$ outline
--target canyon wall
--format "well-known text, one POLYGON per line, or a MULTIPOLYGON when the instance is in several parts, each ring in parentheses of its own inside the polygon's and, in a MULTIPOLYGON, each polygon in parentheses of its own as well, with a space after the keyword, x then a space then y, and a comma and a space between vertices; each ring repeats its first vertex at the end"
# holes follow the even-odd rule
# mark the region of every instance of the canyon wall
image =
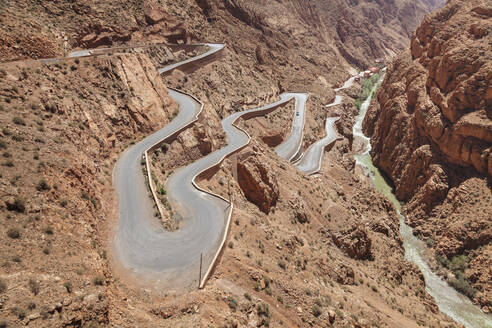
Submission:
MULTIPOLYGON (((343 0, 330 1, 316 0, 247 1, 243 0, 188 0, 177 3, 147 0, 122 0, 114 2, 62 1, 55 2, 47 1, 19 0, 9 1, 0 10, 0 20, 2 24, 0 31, 0 60, 20 58, 42 58, 60 56, 76 47, 89 48, 126 43, 157 42, 223 41, 224 37, 219 31, 228 29, 233 36, 236 25, 234 19, 259 30, 267 37, 287 38, 298 41, 296 47, 300 50, 309 46, 308 38, 342 57, 352 65, 364 68, 378 59, 384 62, 405 47, 413 30, 417 27, 424 14, 441 7, 445 0, 383 0, 379 1, 343 0)), ((308 56, 307 60, 318 60, 308 56)), ((260 40, 259 45, 264 44, 264 40, 260 40)))
POLYGON ((430 16, 426 17, 412 38, 410 50, 403 53, 389 66, 386 77, 364 122, 364 130, 371 138, 373 162, 392 180, 398 198, 407 202, 406 208, 407 218, 417 234, 436 250, 437 254, 451 259, 459 255, 466 255, 470 268, 466 270, 466 278, 478 292, 472 291, 476 301, 487 307, 491 305, 491 278, 486 269, 491 267, 492 213, 492 197, 490 180, 492 176, 492 58, 491 38, 492 24, 492 5, 490 1, 476 0, 452 0, 443 9, 430 16))
MULTIPOLYGON (((219 121, 228 114, 274 101, 282 91, 309 91, 304 139, 313 142, 324 135, 325 104, 334 99, 334 88, 348 77, 348 63, 364 66, 376 60, 383 48, 377 39, 386 38, 380 15, 401 1, 341 1, 331 8, 325 1, 205 0, 154 1, 144 0, 88 1, 11 0, 0 7, 0 57, 6 61, 15 58, 40 58, 67 53, 74 48, 155 42, 226 42, 221 58, 187 73, 177 70, 159 79, 146 54, 130 55, 119 53, 43 65, 38 62, 8 62, 0 67, 0 109, 2 162, 0 214, 1 218, 0 325, 48 327, 67 326, 175 327, 216 326, 227 327, 254 326, 317 327, 330 323, 334 326, 366 326, 413 327, 417 325, 446 326, 452 320, 439 313, 431 297, 426 293, 423 277, 415 266, 406 261, 398 229, 398 219, 392 205, 355 174, 347 140, 339 141, 325 156, 320 175, 308 177, 276 154, 261 138, 275 130, 281 140, 290 129, 293 113, 292 103, 263 118, 241 122, 253 138, 251 145, 224 163, 214 176, 197 182, 202 187, 234 200, 234 214, 226 246, 205 289, 176 292, 137 286, 112 261, 112 230, 116 229, 117 205, 110 175, 117 158, 129 145, 168 123, 177 113, 176 105, 168 98, 165 85, 193 94, 205 105, 198 124, 152 155, 156 178, 164 184, 166 176, 226 143, 219 121), (255 180, 253 188, 240 188, 241 172, 233 170, 236 159, 249 172, 241 177, 255 180), (359 28, 357 15, 344 17, 342 10, 358 10, 373 8, 359 28), (365 28, 374 30, 365 46, 365 28), (335 29, 340 18, 345 18, 340 34, 335 29), (341 50, 342 39, 352 47, 341 50), (246 160, 251 152, 259 161, 246 160), (268 215, 260 210, 269 207, 268 215)), ((155 47, 145 50, 155 65, 184 59, 189 53, 170 54, 169 49, 155 47)), ((339 112, 355 114, 355 108, 347 101, 339 112)), ((386 42, 384 46, 396 52, 398 42, 386 42)), ((393 40, 410 41, 397 33, 393 40)))

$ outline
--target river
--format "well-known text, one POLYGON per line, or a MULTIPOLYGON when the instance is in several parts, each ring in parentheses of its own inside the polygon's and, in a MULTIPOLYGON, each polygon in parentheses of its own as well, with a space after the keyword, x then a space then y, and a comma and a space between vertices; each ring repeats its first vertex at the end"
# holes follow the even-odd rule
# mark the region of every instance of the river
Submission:
MULTIPOLYGON (((492 328, 492 318, 475 305, 465 296, 459 293, 431 270, 421 255, 426 247, 425 244, 413 235, 412 228, 405 223, 405 219, 401 212, 401 205, 394 194, 392 189, 385 180, 379 171, 373 164, 372 159, 369 153, 371 149, 370 139, 365 136, 362 131, 362 123, 369 107, 373 94, 372 92, 368 99, 365 100, 361 106, 359 114, 356 119, 353 129, 354 138, 361 138, 365 143, 365 151, 361 154, 355 155, 356 163, 364 168, 365 173, 370 177, 373 187, 387 198, 394 206, 397 212, 400 223, 400 234, 403 240, 403 244, 405 251, 405 258, 418 266, 425 278, 426 290, 434 299, 441 311, 453 319, 469 328, 492 328)), ((373 91, 375 92, 379 83, 374 86, 373 91)), ((384 78, 383 74, 379 82, 384 78)))

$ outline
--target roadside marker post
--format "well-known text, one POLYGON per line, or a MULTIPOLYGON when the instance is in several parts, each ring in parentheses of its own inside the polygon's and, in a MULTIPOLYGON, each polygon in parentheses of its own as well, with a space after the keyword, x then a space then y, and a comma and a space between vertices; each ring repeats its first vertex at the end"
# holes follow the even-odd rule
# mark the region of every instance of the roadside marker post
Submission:
POLYGON ((198 288, 200 289, 201 282, 202 278, 201 280, 202 264, 202 252, 200 255, 200 264, 199 275, 198 288))

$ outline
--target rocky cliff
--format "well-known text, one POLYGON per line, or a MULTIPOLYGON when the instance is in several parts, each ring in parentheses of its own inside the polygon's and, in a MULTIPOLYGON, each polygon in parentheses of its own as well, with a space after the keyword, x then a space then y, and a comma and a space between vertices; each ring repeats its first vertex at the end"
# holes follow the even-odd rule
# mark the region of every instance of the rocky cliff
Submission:
MULTIPOLYGON (((329 1, 315 0, 248 1, 242 0, 186 0, 179 3, 148 0, 122 0, 117 2, 57 1, 9 0, 0 8, 0 20, 2 24, 0 31, 0 59, 25 58, 41 58, 59 56, 76 47, 90 48, 125 43, 152 42, 185 42, 209 40, 222 41, 225 37, 216 32, 222 29, 234 32, 235 26, 234 19, 259 30, 266 36, 285 37, 298 40, 296 47, 305 48, 307 39, 327 47, 329 51, 341 55, 351 64, 363 68, 377 60, 387 60, 406 45, 411 34, 425 14, 442 6, 445 0, 382 0, 378 1, 344 0, 329 1)), ((319 60, 308 55, 308 60, 319 60)), ((259 45, 266 40, 260 39, 259 45)), ((266 48, 273 47, 271 42, 266 48)))
POLYGON ((491 267, 492 209, 490 179, 492 175, 492 58, 491 38, 492 24, 492 5, 490 1, 475 0, 471 1, 455 0, 448 2, 444 8, 431 16, 426 17, 411 39, 411 49, 403 53, 390 65, 385 79, 377 95, 377 100, 370 109, 364 123, 364 129, 371 137, 373 162, 393 181, 398 198, 406 201, 407 219, 419 235, 442 256, 449 258, 464 254, 469 257, 471 269, 466 270, 468 280, 478 292, 470 293, 475 300, 485 306, 491 306, 492 292, 489 273, 481 277, 473 273, 491 267))
POLYGON ((390 60, 393 56, 407 46, 408 40, 426 13, 438 9, 444 4, 445 0, 393 0, 371 1, 353 0, 349 1, 338 0, 334 1, 314 1, 321 20, 322 31, 329 38, 333 38, 338 50, 351 64, 361 67, 366 67, 375 60, 382 61, 390 60))
POLYGON ((0 119, 2 126, 0 133, 0 147, 2 154, 0 181, 0 214, 2 222, 0 229, 1 266, 0 273, 0 322, 2 326, 24 326, 51 327, 88 325, 93 321, 103 324, 109 321, 111 275, 108 268, 106 245, 111 223, 117 218, 114 211, 115 198, 112 192, 111 171, 120 151, 143 136, 168 123, 177 106, 168 94, 167 89, 147 56, 129 54, 109 58, 75 59, 44 65, 37 63, 20 63, 0 66, 0 119))

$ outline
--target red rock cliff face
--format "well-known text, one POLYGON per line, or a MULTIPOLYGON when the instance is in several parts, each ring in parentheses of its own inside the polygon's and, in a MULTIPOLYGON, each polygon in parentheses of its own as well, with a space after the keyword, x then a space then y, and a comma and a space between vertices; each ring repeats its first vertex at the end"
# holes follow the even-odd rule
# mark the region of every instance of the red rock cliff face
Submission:
POLYGON ((473 272, 492 265, 490 258, 492 234, 491 222, 492 214, 492 200, 490 182, 492 175, 492 64, 491 32, 492 28, 492 2, 479 0, 452 0, 443 9, 425 19, 412 38, 410 51, 403 53, 389 66, 387 75, 364 122, 364 129, 371 137, 373 162, 393 180, 398 198, 407 201, 407 218, 417 233, 440 253, 450 257, 464 253, 473 259, 467 276, 479 291, 475 299, 483 305, 490 306, 492 297, 490 278, 474 276, 473 272))
POLYGON ((321 21, 324 31, 335 39, 336 45, 340 53, 352 64, 364 68, 371 64, 374 59, 390 60, 395 54, 406 47, 413 31, 417 28, 424 15, 439 8, 444 4, 445 0, 381 0, 375 1, 349 0, 321 1, 314 1, 321 16, 321 21))

